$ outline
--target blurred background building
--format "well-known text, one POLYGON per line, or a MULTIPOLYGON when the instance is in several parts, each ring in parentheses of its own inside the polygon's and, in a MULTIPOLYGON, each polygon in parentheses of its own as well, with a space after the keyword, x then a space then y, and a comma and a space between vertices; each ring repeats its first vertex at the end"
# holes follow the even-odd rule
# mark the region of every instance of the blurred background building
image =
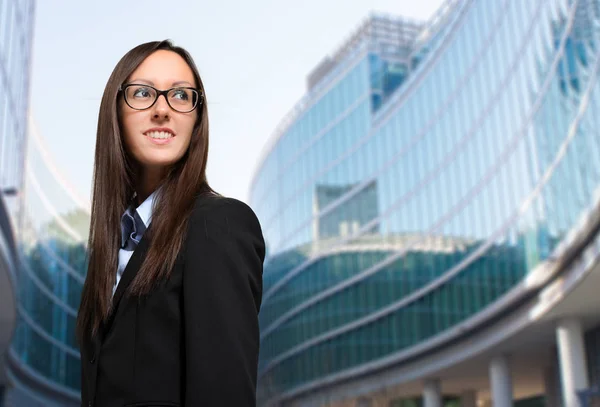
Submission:
POLYGON ((27 123, 27 113, 29 89, 29 76, 34 6, 33 1, 15 1, 10 0, 0 2, 0 406, 4 405, 4 396, 9 386, 7 371, 7 358, 17 319, 16 291, 18 255, 18 246, 15 233, 16 220, 15 216, 23 185, 23 170, 25 158, 27 123))
POLYGON ((89 203, 78 195, 67 179, 57 169, 31 117, 28 124, 28 141, 27 158, 24 170, 25 180, 18 219, 17 236, 18 245, 17 298, 17 323, 8 358, 8 373, 14 388, 7 393, 7 403, 13 403, 14 407, 79 406, 81 378, 79 349, 75 338, 75 324, 86 268, 86 246, 90 220, 89 203))
POLYGON ((431 20, 424 23, 373 13, 341 47, 325 59, 308 76, 306 94, 284 119, 265 149, 251 185, 250 204, 258 213, 268 245, 261 315, 261 350, 259 370, 259 395, 262 405, 301 406, 510 406, 573 406, 596 395, 600 379, 600 270, 598 265, 600 213, 600 86, 598 76, 600 49, 600 6, 597 0, 446 0, 431 20))
POLYGON ((0 0, 0 271, 0 406, 13 407, 62 406, 79 405, 80 373, 79 354, 74 335, 75 318, 85 270, 85 243, 89 221, 89 209, 84 200, 77 196, 66 180, 56 169, 28 113, 29 85, 35 2, 30 0, 0 0))

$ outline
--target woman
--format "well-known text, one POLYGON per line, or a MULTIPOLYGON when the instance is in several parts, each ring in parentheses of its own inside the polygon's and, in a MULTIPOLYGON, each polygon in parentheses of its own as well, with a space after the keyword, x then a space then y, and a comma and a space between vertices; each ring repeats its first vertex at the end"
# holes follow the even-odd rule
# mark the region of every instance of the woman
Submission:
POLYGON ((205 173, 208 149, 208 121, 205 93, 198 71, 190 55, 183 49, 164 41, 143 44, 131 50, 118 63, 108 81, 101 103, 97 133, 89 251, 89 265, 77 321, 77 332, 82 358, 82 406, 254 406, 259 345, 258 318, 262 293, 262 265, 264 257, 264 243, 259 223, 252 209, 238 201, 221 197, 208 186, 205 173))

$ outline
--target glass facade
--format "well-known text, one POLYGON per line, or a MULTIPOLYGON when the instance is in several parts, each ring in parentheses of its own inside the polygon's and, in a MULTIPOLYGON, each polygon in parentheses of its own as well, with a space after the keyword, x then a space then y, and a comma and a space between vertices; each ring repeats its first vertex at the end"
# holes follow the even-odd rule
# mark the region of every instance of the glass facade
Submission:
POLYGON ((261 349, 259 369, 259 394, 262 401, 310 390, 371 363, 407 354, 488 308, 521 283, 537 267, 553 255, 584 212, 588 210, 600 184, 600 139, 597 133, 600 110, 600 86, 598 82, 600 31, 600 4, 595 0, 495 0, 446 1, 433 20, 422 25, 376 14, 331 61, 319 78, 312 77, 308 92, 281 125, 265 152, 253 179, 250 202, 260 218, 268 247, 261 314, 261 349))
POLYGON ((1 0, 0 5, 0 185, 3 189, 20 190, 22 182, 22 172, 26 143, 27 114, 29 90, 29 76, 32 42, 32 36, 34 9, 34 1, 1 0))
POLYGON ((18 310, 17 327, 10 351, 19 365, 19 372, 46 389, 61 396, 61 405, 65 405, 62 399, 78 402, 80 391, 80 356, 75 334, 76 317, 86 270, 86 246, 89 228, 89 206, 59 172, 47 151, 42 138, 38 135, 35 125, 31 122, 27 158, 25 188, 18 234, 20 262, 18 277, 18 310))
POLYGON ((89 210, 85 202, 75 193, 53 163, 28 113, 29 76, 35 2, 30 0, 0 0, 0 186, 11 193, 5 197, 10 206, 18 247, 19 266, 15 273, 17 292, 17 325, 8 354, 9 376, 15 387, 10 393, 12 405, 42 406, 78 404, 80 390, 80 369, 79 352, 74 335, 75 319, 85 272, 85 245, 89 224, 89 210))

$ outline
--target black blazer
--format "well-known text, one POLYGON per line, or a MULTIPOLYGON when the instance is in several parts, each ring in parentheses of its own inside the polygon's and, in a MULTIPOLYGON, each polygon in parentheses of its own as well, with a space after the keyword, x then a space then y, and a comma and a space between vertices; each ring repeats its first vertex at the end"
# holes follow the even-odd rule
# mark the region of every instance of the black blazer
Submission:
POLYGON ((262 296, 262 271, 265 249, 261 228, 253 211, 240 201, 212 196, 198 198, 189 222, 188 233, 169 279, 143 298, 124 295, 147 252, 149 226, 125 269, 113 298, 113 312, 96 337, 82 344, 82 407, 162 406, 204 406, 243 407, 256 405, 256 382, 259 346, 258 314, 262 296))

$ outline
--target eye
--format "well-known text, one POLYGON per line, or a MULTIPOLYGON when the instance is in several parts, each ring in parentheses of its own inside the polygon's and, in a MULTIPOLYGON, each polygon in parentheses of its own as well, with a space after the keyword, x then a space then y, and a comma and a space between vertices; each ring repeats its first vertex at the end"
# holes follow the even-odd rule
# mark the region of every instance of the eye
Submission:
POLYGON ((132 96, 139 99, 144 99, 151 98, 153 95, 153 91, 151 88, 143 87, 134 87, 131 91, 132 96))
POLYGON ((171 94, 171 98, 176 99, 183 101, 188 101, 190 98, 190 93, 188 90, 184 89, 174 89, 171 94))

